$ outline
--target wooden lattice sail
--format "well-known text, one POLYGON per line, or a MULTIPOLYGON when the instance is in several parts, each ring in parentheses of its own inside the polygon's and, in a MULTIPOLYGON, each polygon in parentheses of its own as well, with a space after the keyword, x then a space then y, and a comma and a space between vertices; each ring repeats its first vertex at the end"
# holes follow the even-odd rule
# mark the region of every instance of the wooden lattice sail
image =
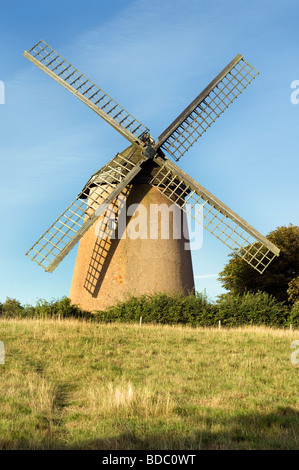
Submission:
MULTIPOLYGON (((153 249, 150 238, 139 245, 121 241, 113 242, 107 225, 104 239, 98 238, 94 231, 95 223, 106 216, 109 205, 116 205, 117 198, 121 195, 128 198, 134 205, 134 199, 154 204, 158 202, 168 205, 174 204, 179 207, 182 213, 189 215, 259 272, 263 273, 273 259, 279 255, 279 249, 249 224, 167 158, 167 153, 177 162, 253 80, 259 74, 239 53, 155 141, 149 134, 149 130, 90 80, 56 52, 45 41, 40 41, 23 55, 77 97, 99 115, 130 142, 130 147, 117 155, 89 179, 82 191, 26 253, 33 260, 51 273, 81 239, 70 296, 76 301, 86 297, 80 306, 93 310, 113 303, 126 295, 150 292, 153 285, 156 291, 179 290, 186 292, 194 287, 191 258, 181 242, 174 243, 174 236, 165 247, 163 237, 159 238, 151 257, 144 256, 153 249), (122 261, 127 269, 122 271, 121 282, 117 274, 122 261), (158 264, 158 269, 153 269, 149 262, 158 264), (118 279, 117 285, 112 280, 118 279), (136 263, 136 249, 138 259, 136 263)), ((113 222, 117 226, 118 213, 113 222)))

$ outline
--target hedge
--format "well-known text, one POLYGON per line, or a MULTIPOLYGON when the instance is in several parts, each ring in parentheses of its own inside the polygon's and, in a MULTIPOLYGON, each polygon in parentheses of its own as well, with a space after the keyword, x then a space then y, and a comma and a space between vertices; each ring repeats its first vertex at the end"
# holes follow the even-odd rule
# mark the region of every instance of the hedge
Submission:
POLYGON ((288 327, 291 323, 294 328, 299 328, 299 302, 291 308, 264 292, 235 295, 231 293, 223 295, 215 302, 210 301, 205 293, 198 293, 186 296, 180 295, 168 295, 164 293, 153 295, 145 295, 138 297, 132 297, 127 300, 105 310, 94 313, 87 312, 72 304, 69 298, 55 299, 48 301, 42 299, 37 302, 35 306, 29 305, 22 306, 17 300, 7 298, 5 303, 0 304, 0 318, 74 318, 96 322, 116 322, 137 323, 142 316, 143 323, 169 324, 181 324, 193 326, 213 327, 217 326, 220 320, 223 326, 232 327, 247 325, 263 325, 273 327, 288 327))

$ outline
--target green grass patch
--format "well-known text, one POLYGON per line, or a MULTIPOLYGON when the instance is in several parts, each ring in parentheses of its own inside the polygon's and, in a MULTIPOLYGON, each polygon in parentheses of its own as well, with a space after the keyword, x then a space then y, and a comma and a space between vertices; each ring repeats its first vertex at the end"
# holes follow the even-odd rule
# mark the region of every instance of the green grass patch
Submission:
POLYGON ((216 329, 158 325, 114 323, 106 324, 75 320, 1 319, 0 324, 0 339, 5 344, 5 364, 0 366, 0 449, 168 449, 299 449, 298 366, 291 363, 291 342, 299 338, 296 330, 255 327, 216 329))

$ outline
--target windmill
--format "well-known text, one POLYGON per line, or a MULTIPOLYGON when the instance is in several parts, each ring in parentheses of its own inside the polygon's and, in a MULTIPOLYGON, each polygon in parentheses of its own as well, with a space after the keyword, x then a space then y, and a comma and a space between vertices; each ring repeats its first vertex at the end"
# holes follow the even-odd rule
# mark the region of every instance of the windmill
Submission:
MULTIPOLYGON (((116 240, 111 236, 123 213, 121 205, 124 200, 137 205, 143 203, 146 207, 157 204, 175 205, 183 215, 181 224, 185 224, 187 213, 259 272, 263 273, 273 259, 279 255, 279 249, 223 203, 165 156, 170 155, 177 162, 259 73, 238 54, 169 126, 155 141, 146 128, 115 101, 51 48, 42 40, 23 55, 87 105, 129 141, 130 146, 114 157, 90 178, 83 189, 75 199, 26 253, 32 260, 51 273, 79 241, 79 245, 70 293, 70 297, 73 302, 88 310, 102 309, 131 294, 141 294, 156 291, 180 291, 186 293, 194 288, 192 265, 190 251, 185 251, 183 241, 172 236, 166 240, 159 236, 152 240, 147 238, 135 240, 120 237, 116 240), (99 222, 103 236, 99 236, 95 229, 99 222)), ((125 214, 125 226, 129 220, 125 214)))

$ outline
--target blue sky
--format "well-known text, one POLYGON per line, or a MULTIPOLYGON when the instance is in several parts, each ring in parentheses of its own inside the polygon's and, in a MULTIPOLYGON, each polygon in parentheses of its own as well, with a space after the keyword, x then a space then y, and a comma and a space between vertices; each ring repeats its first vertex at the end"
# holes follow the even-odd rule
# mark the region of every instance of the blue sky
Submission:
MULTIPOLYGON (((298 26, 299 4, 296 0, 210 1, 196 0, 106 1, 52 1, 47 3, 29 0, 25 2, 12 0, 1 5, 0 32, 0 79, 5 85, 5 104, 0 105, 1 138, 0 142, 1 182, 0 301, 4 301, 7 296, 18 299, 23 303, 33 303, 39 298, 50 299, 68 295, 76 253, 75 248, 53 273, 49 274, 24 255, 26 251, 74 198, 91 175, 117 153, 127 147, 127 141, 78 100, 25 59, 22 54, 42 38, 152 131, 155 139, 238 52, 261 73, 200 140, 180 161, 181 167, 264 235, 281 225, 298 224, 298 152, 299 106, 291 103, 291 83, 299 78, 298 26)), ((205 288, 211 297, 223 292, 216 276, 227 261, 229 250, 208 232, 204 232, 203 247, 192 254, 196 287, 200 292, 205 288)))

